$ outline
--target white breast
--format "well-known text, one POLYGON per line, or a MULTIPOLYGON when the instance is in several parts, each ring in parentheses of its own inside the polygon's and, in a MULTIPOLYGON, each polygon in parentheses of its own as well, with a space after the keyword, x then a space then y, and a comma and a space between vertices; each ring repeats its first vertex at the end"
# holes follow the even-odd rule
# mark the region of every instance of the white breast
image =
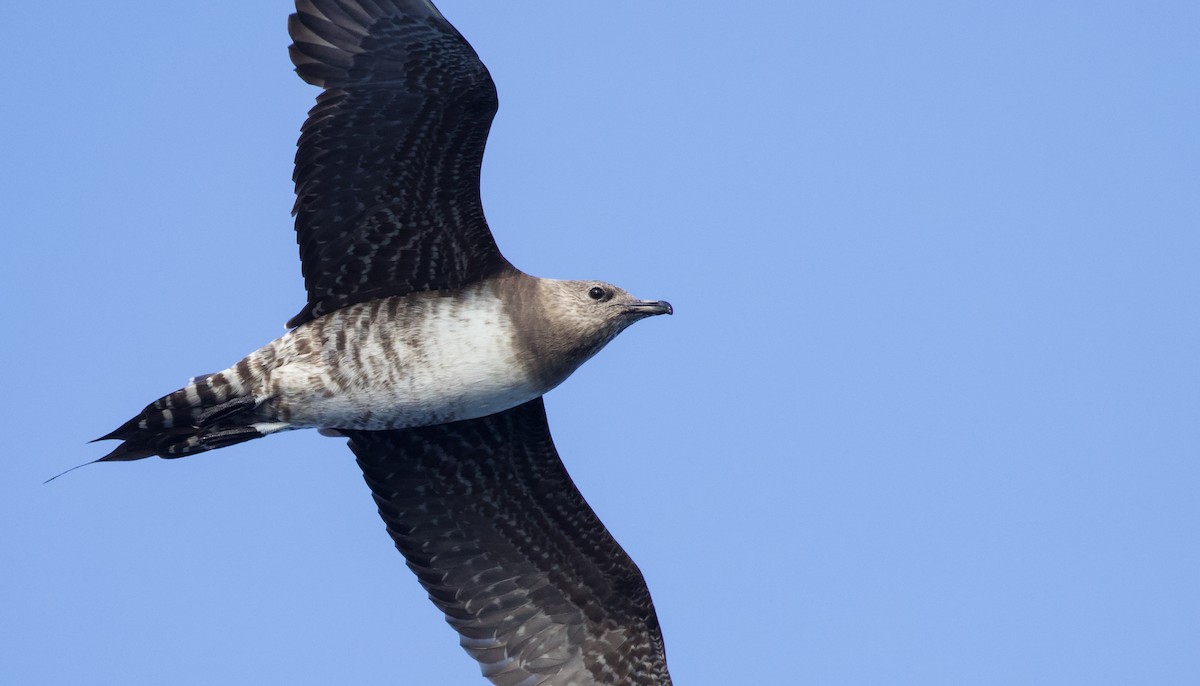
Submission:
POLYGON ((308 346, 302 344, 303 326, 277 341, 280 364, 271 373, 267 390, 290 428, 313 427, 378 430, 430 425, 480 417, 513 407, 542 394, 516 357, 511 322, 499 300, 483 289, 454 298, 421 294, 351 307, 324 317, 319 335, 310 336, 308 346))

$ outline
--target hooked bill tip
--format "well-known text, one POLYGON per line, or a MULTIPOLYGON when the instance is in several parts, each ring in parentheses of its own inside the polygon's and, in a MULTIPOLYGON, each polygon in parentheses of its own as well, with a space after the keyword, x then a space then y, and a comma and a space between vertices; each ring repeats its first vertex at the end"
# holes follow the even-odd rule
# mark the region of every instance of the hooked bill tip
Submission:
POLYGON ((673 314, 673 307, 669 302, 660 300, 656 301, 640 300, 631 304, 631 310, 636 313, 648 315, 673 314))

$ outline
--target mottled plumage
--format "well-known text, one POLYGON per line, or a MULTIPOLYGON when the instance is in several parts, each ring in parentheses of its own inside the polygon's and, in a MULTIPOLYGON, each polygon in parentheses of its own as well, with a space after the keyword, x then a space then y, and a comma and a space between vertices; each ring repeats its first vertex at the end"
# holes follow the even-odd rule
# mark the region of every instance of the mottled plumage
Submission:
POLYGON ((429 2, 414 0, 299 0, 289 25, 292 58, 302 79, 324 88, 302 129, 296 160, 296 228, 308 301, 285 334, 223 371, 194 379, 102 438, 123 441, 101 461, 187 456, 292 429, 313 428, 348 437, 395 543, 492 683, 508 685, 669 684, 661 633, 643 576, 575 489, 551 442, 541 398, 628 326, 643 317, 672 312, 666 302, 638 300, 606 282, 538 279, 516 270, 499 252, 479 206, 479 174, 484 146, 497 101, 493 81, 471 47, 429 2))
POLYGON ((495 684, 615 684, 635 686, 669 684, 658 621, 641 573, 596 516, 572 482, 557 455, 547 427, 541 398, 479 420, 390 432, 350 432, 351 443, 391 535, 434 602, 461 635, 463 644, 495 684))
POLYGON ((375 298, 417 291, 454 289, 508 268, 485 221, 480 199, 479 176, 485 143, 498 103, 494 83, 473 49, 430 3, 411 0, 366 2, 299 0, 288 26, 294 42, 290 50, 298 74, 306 81, 324 88, 302 129, 296 156, 296 228, 308 298, 308 305, 288 323, 292 327, 343 306, 375 298))

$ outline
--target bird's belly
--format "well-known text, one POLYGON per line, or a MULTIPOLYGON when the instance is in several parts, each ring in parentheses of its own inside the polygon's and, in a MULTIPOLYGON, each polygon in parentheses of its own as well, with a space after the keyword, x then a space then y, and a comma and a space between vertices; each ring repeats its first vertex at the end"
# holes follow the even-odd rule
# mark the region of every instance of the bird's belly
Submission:
POLYGON ((480 307, 456 309, 453 316, 437 316, 436 312, 404 322, 403 327, 366 318, 356 332, 356 321, 332 322, 348 330, 349 335, 331 336, 319 344, 300 347, 309 354, 294 356, 271 373, 267 404, 274 417, 287 423, 288 428, 320 428, 382 430, 425 426, 481 417, 514 407, 542 395, 526 369, 517 360, 512 339, 493 307, 480 307))
POLYGON ((374 383, 369 379, 385 376, 366 372, 355 382, 341 388, 326 377, 316 389, 290 394, 287 419, 291 428, 312 427, 375 430, 397 429, 439 424, 480 417, 502 411, 536 398, 541 394, 521 378, 508 378, 502 369, 487 375, 465 374, 455 368, 414 372, 394 383, 374 383))

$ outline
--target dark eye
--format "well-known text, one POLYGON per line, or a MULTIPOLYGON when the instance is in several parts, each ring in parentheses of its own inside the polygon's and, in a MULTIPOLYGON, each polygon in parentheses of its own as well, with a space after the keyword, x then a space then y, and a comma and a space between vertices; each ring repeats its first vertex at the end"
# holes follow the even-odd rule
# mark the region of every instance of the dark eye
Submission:
POLYGON ((605 298, 607 294, 606 290, 598 286, 594 286, 588 291, 588 295, 591 299, 596 300, 601 300, 605 298))

